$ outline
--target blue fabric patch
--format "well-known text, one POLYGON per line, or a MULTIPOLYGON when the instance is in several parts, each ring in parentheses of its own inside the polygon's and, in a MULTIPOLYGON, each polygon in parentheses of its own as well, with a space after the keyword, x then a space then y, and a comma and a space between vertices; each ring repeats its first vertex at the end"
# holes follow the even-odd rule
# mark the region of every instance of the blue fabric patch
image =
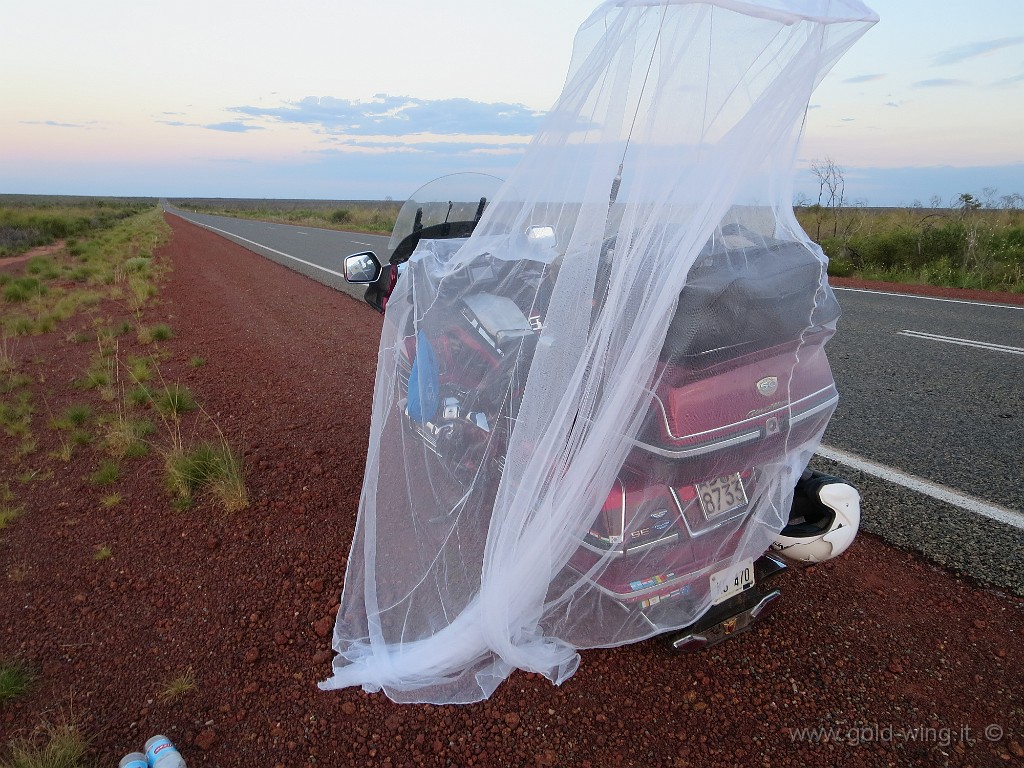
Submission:
POLYGON ((431 420, 435 416, 439 403, 439 378, 436 358, 426 334, 421 330, 417 335, 415 357, 410 374, 407 410, 411 419, 421 424, 431 420))

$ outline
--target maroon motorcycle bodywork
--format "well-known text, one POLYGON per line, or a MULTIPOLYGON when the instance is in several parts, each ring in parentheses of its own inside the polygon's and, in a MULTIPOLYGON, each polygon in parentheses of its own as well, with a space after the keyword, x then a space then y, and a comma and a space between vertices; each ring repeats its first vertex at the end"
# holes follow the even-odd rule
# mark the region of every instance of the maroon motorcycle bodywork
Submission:
MULTIPOLYGON (((590 579, 610 601, 658 631, 696 621, 676 637, 676 647, 703 647, 742 631, 773 603, 779 591, 766 591, 763 583, 786 567, 768 554, 737 569, 732 557, 749 521, 749 513, 774 462, 781 462, 788 451, 819 437, 839 400, 824 349, 839 315, 838 303, 823 281, 824 265, 804 242, 753 236, 735 228, 720 230, 691 269, 669 328, 648 394, 649 411, 604 504, 568 564, 579 577, 590 579), (701 618, 700 605, 712 608, 701 618)), ((513 382, 506 363, 522 345, 537 341, 544 319, 530 316, 530 308, 487 292, 484 280, 478 293, 462 291, 459 310, 449 325, 427 338, 436 361, 440 401, 435 415, 417 420, 405 414, 406 425, 446 468, 453 481, 491 472, 496 484, 504 463, 504 448, 515 422, 515 400, 526 381, 513 382), (490 391, 507 393, 513 404, 488 401, 490 391)), ((397 278, 397 265, 391 263, 368 293, 368 301, 378 309, 385 305, 397 278)), ((400 368, 401 385, 408 392, 419 336, 409 331, 400 368)), ((524 281, 524 305, 551 274, 545 266, 524 281)))

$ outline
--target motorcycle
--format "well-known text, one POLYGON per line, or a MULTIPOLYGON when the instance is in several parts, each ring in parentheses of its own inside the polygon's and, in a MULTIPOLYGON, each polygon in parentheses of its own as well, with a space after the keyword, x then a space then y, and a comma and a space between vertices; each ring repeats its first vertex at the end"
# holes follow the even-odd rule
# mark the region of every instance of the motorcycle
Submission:
MULTIPOLYGON (((651 382, 638 382, 649 404, 619 470, 591 524, 578 532, 578 545, 559 579, 586 581, 599 591, 604 607, 574 621, 582 628, 593 622, 621 624, 632 635, 664 634, 675 649, 695 652, 745 632, 774 608, 782 591, 771 583, 790 563, 814 563, 840 556, 855 539, 860 513, 858 492, 844 480, 806 469, 798 478, 780 530, 760 555, 736 561, 736 551, 754 535, 753 503, 774 492, 787 451, 818 439, 839 400, 824 349, 841 311, 831 291, 822 294, 822 263, 801 241, 765 236, 734 222, 719 226, 699 251, 677 301, 651 382)), ((401 307, 390 301, 406 270, 410 258, 446 260, 464 244, 491 205, 501 181, 485 174, 457 174, 437 179, 418 190, 401 208, 383 261, 369 250, 344 259, 345 280, 367 286, 365 301, 400 324, 398 392, 393 400, 402 422, 408 460, 419 464, 439 513, 417 533, 442 545, 455 531, 455 521, 475 516, 485 529, 501 483, 533 357, 548 322, 544 310, 566 257, 553 224, 530 224, 512 240, 522 249, 517 258, 483 254, 419 292, 434 291, 432 323, 412 310, 418 286, 412 284, 401 307)), ((602 242, 597 298, 611 279, 618 242, 615 235, 602 242)), ((590 309, 591 317, 602 311, 599 298, 590 309)))

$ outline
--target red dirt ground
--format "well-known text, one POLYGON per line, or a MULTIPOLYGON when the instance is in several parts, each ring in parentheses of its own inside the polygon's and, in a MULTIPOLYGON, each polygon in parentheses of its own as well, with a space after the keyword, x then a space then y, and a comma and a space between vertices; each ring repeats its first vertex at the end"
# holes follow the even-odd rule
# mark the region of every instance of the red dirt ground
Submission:
MULTIPOLYGON (((41 673, 29 694, 0 707, 0 744, 66 717, 91 738, 98 765, 109 766, 157 732, 171 736, 191 766, 773 766, 1008 765, 1024 759, 1024 601, 992 591, 863 535, 839 561, 781 576, 782 607, 753 631, 701 655, 681 656, 657 640, 617 649, 584 651, 579 673, 558 689, 542 678, 517 672, 486 702, 468 706, 395 705, 382 695, 353 690, 323 693, 314 684, 330 674, 330 638, 354 525, 366 448, 380 319, 370 308, 172 216, 173 240, 156 254, 174 268, 146 322, 168 322, 175 330, 160 368, 165 379, 186 384, 232 444, 243 451, 251 505, 228 514, 206 498, 187 511, 175 511, 165 488, 160 451, 124 463, 119 505, 104 509, 99 499, 112 491, 89 481, 104 453, 98 444, 79 450, 67 464, 49 455, 58 445, 45 415, 36 414, 37 452, 17 461, 14 439, 0 433, 0 484, 7 482, 25 513, 0 534, 0 657, 20 656, 41 673), (197 688, 170 702, 160 696, 169 681, 191 667, 197 688), (103 544, 114 556, 98 562, 93 555, 103 544), (202 368, 187 364, 194 355, 206 358, 202 368)), ((102 408, 98 395, 73 388, 96 345, 68 343, 65 326, 53 334, 17 340, 17 364, 36 378, 33 393, 55 414, 76 401, 102 408)), ((121 337, 120 356, 153 351, 127 335, 121 337)), ((111 303, 99 308, 113 323, 125 317, 125 309, 111 303)), ((187 427, 202 436, 213 431, 202 414, 187 427)))
POLYGON ((894 283, 877 281, 867 281, 856 278, 829 277, 829 283, 834 286, 848 288, 865 288, 877 291, 884 291, 982 302, 1024 305, 1024 293, 994 292, 975 289, 967 289, 931 286, 932 285, 894 283))

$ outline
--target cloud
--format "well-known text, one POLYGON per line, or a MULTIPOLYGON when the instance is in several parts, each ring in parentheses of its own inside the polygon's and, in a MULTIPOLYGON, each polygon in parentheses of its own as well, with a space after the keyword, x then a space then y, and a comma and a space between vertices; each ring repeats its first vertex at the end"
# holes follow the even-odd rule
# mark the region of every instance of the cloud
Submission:
POLYGON ((524 154, 526 150, 524 146, 483 146, 469 150, 469 154, 478 155, 509 156, 516 156, 524 154))
POLYGON ((1012 86, 1024 82, 1024 74, 1013 76, 999 80, 993 83, 994 86, 999 87, 1003 87, 1012 86))
POLYGON ((228 121, 217 123, 204 125, 203 127, 210 130, 230 132, 245 132, 253 130, 265 130, 260 126, 255 126, 247 124, 243 121, 228 121))
POLYGON ((910 86, 914 88, 928 88, 951 87, 970 85, 967 81, 949 78, 935 78, 915 82, 910 86))
POLYGON ((894 100, 891 100, 884 103, 884 106, 898 108, 902 106, 902 102, 894 100))
POLYGON ((884 74, 865 74, 863 75, 854 76, 841 81, 844 83, 852 84, 870 82, 879 81, 887 76, 884 74))
POLYGON ((945 65, 958 63, 970 58, 987 54, 996 50, 1017 45, 1024 43, 1024 36, 1014 36, 967 44, 942 51, 936 54, 933 61, 935 65, 945 65))
POLYGON ((334 142, 330 147, 316 151, 315 154, 341 156, 353 154, 374 154, 379 155, 396 153, 439 156, 444 157, 468 156, 474 154, 516 155, 524 153, 526 147, 526 143, 498 144, 493 142, 471 141, 373 141, 348 139, 334 142))
POLYGON ((317 126, 330 133, 349 135, 380 136, 399 136, 415 134, 460 135, 533 135, 540 126, 544 114, 519 104, 478 102, 463 98, 430 100, 379 94, 368 102, 330 97, 307 97, 298 101, 286 102, 283 107, 241 106, 230 109, 236 113, 283 122, 317 126))
POLYGON ((184 127, 203 128, 218 131, 240 133, 255 130, 265 130, 260 126, 250 125, 242 121, 228 121, 210 124, 203 124, 174 120, 158 120, 159 123, 174 127, 184 127))
POLYGON ((24 120, 19 122, 26 125, 36 125, 52 127, 84 129, 89 130, 97 124, 94 120, 87 123, 67 123, 53 120, 33 121, 28 121, 24 120))

